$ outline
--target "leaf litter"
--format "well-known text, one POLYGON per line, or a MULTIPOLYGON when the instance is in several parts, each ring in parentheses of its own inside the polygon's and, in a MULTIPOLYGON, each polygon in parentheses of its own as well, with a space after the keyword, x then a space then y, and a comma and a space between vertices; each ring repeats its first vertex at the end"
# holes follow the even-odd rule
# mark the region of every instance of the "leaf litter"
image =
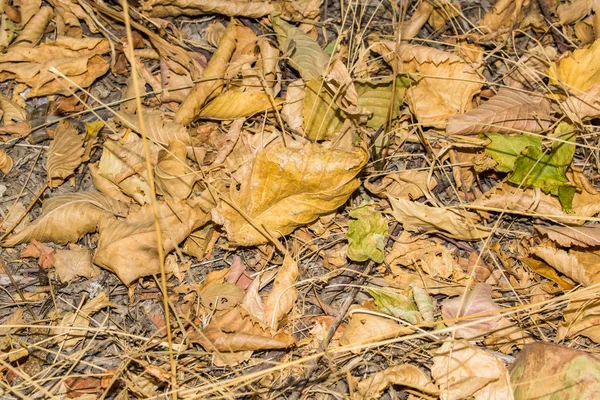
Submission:
POLYGON ((195 2, 155 0, 119 5, 89 1, 1 1, 0 38, 0 283, 0 397, 5 398, 378 398, 503 399, 597 398, 600 303, 599 167, 598 149, 600 26, 595 1, 401 2, 397 4, 296 0, 251 2, 202 0, 195 2))

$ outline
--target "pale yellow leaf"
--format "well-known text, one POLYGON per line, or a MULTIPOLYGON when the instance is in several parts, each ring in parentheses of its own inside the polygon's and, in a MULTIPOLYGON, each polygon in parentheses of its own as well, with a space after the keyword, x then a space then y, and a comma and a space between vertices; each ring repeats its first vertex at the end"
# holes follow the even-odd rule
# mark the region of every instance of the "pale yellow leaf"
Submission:
POLYGON ((437 181, 428 171, 412 170, 403 170, 385 175, 380 183, 372 183, 369 179, 364 182, 365 188, 370 192, 377 195, 383 195, 386 193, 395 198, 400 198, 408 200, 416 200, 428 193, 437 186, 437 181))
POLYGON ((21 0, 20 2, 21 22, 24 25, 28 23, 31 18, 39 12, 42 2, 41 0, 21 0))
POLYGON ((0 107, 3 112, 3 117, 4 125, 8 125, 25 121, 27 118, 27 113, 25 109, 5 96, 0 95, 0 107))
POLYGON ((260 231, 266 231, 276 238, 289 234, 297 227, 308 224, 320 216, 332 212, 344 203, 360 183, 354 178, 367 160, 367 156, 363 150, 356 150, 350 153, 324 147, 313 143, 299 144, 287 142, 287 147, 278 141, 258 152, 251 169, 245 170, 239 191, 232 187, 229 199, 219 202, 218 206, 213 212, 213 219, 218 223, 224 225, 229 239, 232 245, 252 245, 268 243, 269 239, 260 231))
POLYGON ((198 118, 221 120, 230 120, 244 117, 248 117, 260 112, 269 111, 273 111, 273 106, 277 107, 284 101, 281 99, 273 99, 274 104, 271 103, 271 100, 267 94, 258 92, 239 92, 229 91, 218 96, 206 105, 199 113, 198 118))
POLYGON ((388 196, 388 200, 392 206, 393 210, 392 214, 396 220, 403 224, 404 229, 415 232, 428 231, 434 230, 450 237, 461 240, 477 240, 490 236, 490 229, 476 223, 475 215, 439 207, 432 207, 419 203, 402 199, 398 199, 388 196))
POLYGON ((117 215, 124 216, 128 208, 123 204, 118 202, 103 194, 95 192, 79 192, 50 198, 44 200, 41 215, 33 222, 22 230, 9 237, 2 245, 9 247, 34 239, 42 242, 49 241, 63 244, 77 241, 87 233, 95 231, 100 220, 108 216, 117 215))
POLYGON ((594 85, 600 82, 600 64, 596 62, 600 56, 600 39, 597 39, 589 48, 576 50, 571 54, 561 58, 556 62, 546 71, 550 79, 550 84, 555 84, 562 85, 570 92, 574 92, 576 96, 589 89, 594 85))
POLYGON ((129 196, 124 195, 119 186, 111 181, 100 174, 99 170, 98 163, 94 163, 92 164, 88 164, 88 166, 94 187, 99 191, 112 198, 126 205, 131 205, 132 200, 129 196))
POLYGON ((180 15, 193 16, 211 14, 220 14, 230 16, 236 16, 254 18, 258 18, 269 15, 277 10, 276 3, 269 1, 249 1, 227 0, 204 0, 196 2, 191 2, 183 0, 150 0, 143 3, 143 9, 153 17, 179 16, 180 15))
POLYGON ((8 174, 12 169, 14 165, 14 161, 10 155, 5 151, 0 149, 0 169, 4 174, 8 174))
POLYGON ((297 263, 290 255, 286 255, 282 265, 276 275, 272 290, 264 301, 264 310, 267 323, 274 329, 277 329, 281 320, 293 309, 298 295, 298 291, 295 286, 296 281, 298 277, 298 267, 297 263))
POLYGON ((328 87, 324 83, 322 79, 312 79, 306 84, 303 106, 303 129, 310 138, 314 140, 324 140, 333 138, 336 134, 340 130, 345 119, 345 115, 336 103, 333 94, 328 91, 328 87))

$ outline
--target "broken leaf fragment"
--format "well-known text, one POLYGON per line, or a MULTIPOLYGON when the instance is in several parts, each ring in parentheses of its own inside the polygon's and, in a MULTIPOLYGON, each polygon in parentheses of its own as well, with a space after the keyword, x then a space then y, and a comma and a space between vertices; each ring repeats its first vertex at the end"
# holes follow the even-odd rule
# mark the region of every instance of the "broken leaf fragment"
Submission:
POLYGON ((229 197, 220 200, 218 206, 213 212, 213 220, 224 226, 231 244, 248 246, 266 243, 270 240, 267 235, 277 238, 288 234, 298 227, 309 224, 320 216, 331 213, 344 203, 360 183, 355 177, 367 160, 367 154, 361 149, 348 152, 326 148, 316 143, 288 143, 287 147, 280 142, 275 142, 258 152, 251 169, 247 169, 242 177, 240 188, 231 187, 229 197))
POLYGON ((376 373, 359 382, 357 387, 360 398, 366 400, 370 400, 379 399, 387 388, 392 385, 404 386, 412 388, 428 394, 438 394, 438 387, 432 383, 426 374, 414 365, 405 364, 389 367, 382 371, 376 373))
POLYGON ((361 262, 370 259, 378 263, 382 263, 384 259, 384 240, 388 233, 388 227, 387 222, 381 213, 370 209, 369 206, 365 205, 352 210, 349 214, 352 219, 348 223, 348 229, 346 236, 349 244, 347 252, 348 256, 351 260, 361 262))

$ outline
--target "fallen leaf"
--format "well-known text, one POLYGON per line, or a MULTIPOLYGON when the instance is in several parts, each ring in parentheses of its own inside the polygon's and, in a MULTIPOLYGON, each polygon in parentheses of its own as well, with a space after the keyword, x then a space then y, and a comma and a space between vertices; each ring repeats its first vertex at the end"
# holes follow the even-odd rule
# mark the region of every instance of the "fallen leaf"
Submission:
POLYGON ((492 141, 486 147, 485 152, 493 158, 497 164, 494 168, 501 172, 512 172, 515 168, 515 162, 528 147, 542 148, 542 138, 538 136, 526 135, 510 135, 494 133, 488 133, 486 136, 492 141))
POLYGON ((31 18, 27 22, 17 38, 11 46, 12 49, 17 48, 32 48, 36 46, 41 39, 47 26, 54 16, 54 13, 51 7, 44 6, 31 18))
POLYGON ((565 247, 577 246, 582 247, 589 247, 600 246, 600 226, 594 225, 590 225, 582 227, 573 227, 547 226, 535 225, 534 229, 542 235, 546 236, 560 246, 565 247))
POLYGON ((34 221, 22 230, 7 238, 3 245, 9 247, 34 239, 44 242, 49 241, 64 244, 69 242, 76 243, 84 234, 96 231, 99 221, 109 216, 116 215, 124 216, 127 212, 127 206, 100 193, 92 192, 79 192, 46 199, 43 203, 41 215, 34 221))
POLYGON ((535 246, 530 248, 530 252, 543 260, 557 270, 575 281, 585 286, 589 286, 600 282, 600 270, 596 267, 600 261, 600 250, 594 250, 584 251, 572 249, 567 251, 548 245, 535 246))
POLYGON ((396 290, 388 289, 383 289, 368 287, 367 290, 374 299, 378 310, 387 314, 406 321, 412 325, 421 323, 421 316, 417 306, 415 303, 413 298, 396 290))
POLYGON ((378 129, 386 124, 388 115, 391 110, 390 119, 394 119, 398 117, 401 105, 404 101, 406 88, 415 82, 415 78, 410 75, 399 75, 396 79, 395 92, 392 78, 385 78, 374 81, 355 81, 354 83, 358 97, 358 103, 361 109, 366 109, 370 112, 366 125, 374 129, 378 129), (392 98, 394 103, 391 106, 392 98))
POLYGON ((437 181, 435 177, 431 176, 428 171, 412 170, 403 170, 385 175, 379 184, 373 183, 369 180, 365 180, 364 185, 367 190, 376 195, 383 195, 387 194, 395 198, 399 198, 407 200, 416 200, 427 194, 437 186, 437 181))
POLYGON ((431 368, 431 374, 439 388, 441 400, 457 400, 471 398, 478 400, 505 400, 514 399, 512 386, 506 368, 500 359, 488 352, 472 345, 463 340, 460 341, 446 341, 433 358, 433 364, 431 368))
POLYGON ((345 113, 341 110, 334 100, 334 96, 328 89, 321 78, 314 78, 309 81, 306 86, 303 107, 303 130, 312 140, 325 140, 333 138, 340 130, 346 117, 345 113))
POLYGON ((216 97, 205 106, 199 113, 198 118, 220 120, 231 120, 244 117, 248 117, 261 112, 272 111, 282 104, 283 100, 278 98, 271 100, 270 96, 264 93, 256 92, 242 92, 228 91, 216 97))
POLYGON ((388 225, 386 220, 380 212, 374 211, 366 205, 350 210, 349 216, 352 218, 348 223, 348 229, 346 236, 349 244, 347 250, 348 258, 354 261, 361 262, 371 259, 378 263, 382 263, 384 259, 384 240, 388 233, 388 225))
POLYGON ((30 243, 20 252, 20 257, 33 257, 38 259, 38 264, 41 268, 48 269, 54 266, 55 260, 56 250, 50 247, 44 245, 38 241, 33 238, 30 243))
MULTIPOLYGON (((160 262, 158 256, 158 247, 154 216, 151 206, 145 206, 139 211, 130 215, 123 221, 106 216, 99 221, 99 228, 100 236, 97 249, 93 260, 95 264, 116 274, 125 285, 130 285, 142 277, 161 273, 160 262)), ((193 231, 207 222, 207 216, 198 209, 191 207, 183 202, 176 202, 170 203, 160 202, 158 209, 163 251, 165 256, 187 237, 193 231)))
POLYGON ((0 149, 0 170, 5 174, 9 174, 12 169, 14 165, 14 161, 10 155, 3 150, 0 149))
POLYGON ((576 50, 572 53, 561 58, 550 67, 546 72, 550 78, 550 84, 564 85, 568 91, 574 91, 576 95, 586 91, 596 84, 600 82, 600 65, 594 62, 600 55, 600 39, 597 39, 589 48, 576 50))
POLYGON ((272 329, 278 329, 281 321, 294 307, 298 295, 298 291, 295 286, 298 275, 298 267, 297 263, 290 255, 286 255, 282 265, 278 271, 271 291, 264 301, 264 308, 266 321, 272 329))
POLYGON ((398 199, 388 196, 388 200, 392 206, 393 211, 392 214, 397 221, 403 224, 405 230, 416 232, 423 230, 434 230, 453 238, 461 240, 476 240, 488 237, 490 233, 488 229, 481 225, 476 224, 472 221, 477 220, 472 215, 462 214, 453 210, 437 207, 431 207, 418 203, 402 199, 398 199))
MULTIPOLYGON (((170 120, 161 112, 155 112, 148 110, 144 110, 143 117, 146 136, 151 140, 164 146, 168 146, 174 139, 182 142, 187 146, 191 145, 191 140, 188 128, 181 124, 170 120)), ((138 115, 120 112, 115 119, 124 126, 129 128, 141 135, 141 128, 138 115)))
POLYGON ((72 175, 77 167, 81 164, 85 150, 83 147, 84 139, 72 125, 71 121, 69 119, 61 121, 56 129, 54 138, 49 147, 46 166, 48 177, 49 187, 52 188, 60 186, 66 178, 72 175))
POLYGON ((239 191, 232 187, 229 199, 220 201, 213 213, 213 221, 224 226, 231 244, 248 246, 266 243, 270 240, 255 227, 263 228, 276 238, 292 232, 297 227, 308 224, 322 215, 328 214, 344 203, 358 185, 355 177, 366 161, 366 154, 360 149, 351 153, 325 148, 317 144, 309 143, 300 146, 288 143, 287 147, 280 142, 276 142, 259 151, 251 169, 244 174, 239 191))
POLYGON ((54 266, 58 277, 61 282, 68 282, 76 278, 81 277, 90 279, 100 275, 100 270, 92 264, 92 259, 89 249, 76 246, 68 250, 56 250, 54 257, 55 259, 54 266))
POLYGON ((535 133, 543 131, 549 128, 551 124, 550 116, 550 103, 544 96, 534 96, 525 92, 502 88, 495 96, 478 107, 463 114, 449 118, 445 131, 450 135, 461 135, 493 132, 497 134, 506 133, 530 132, 535 133))
POLYGON ((159 151, 158 156, 158 160, 154 172, 156 185, 159 193, 166 194, 177 200, 186 199, 191 194, 194 184, 198 178, 197 174, 188 167, 186 160, 187 149, 186 144, 174 138, 170 143, 168 149, 159 151))
POLYGON ((392 385, 408 387, 428 394, 437 395, 438 391, 437 386, 431 383, 430 379, 425 373, 415 366, 408 364, 402 364, 389 367, 370 376, 365 379, 360 380, 357 387, 358 395, 361 399, 370 400, 379 399, 387 388, 392 385))
POLYGON ((186 1, 180 1, 150 0, 143 3, 143 10, 153 17, 165 17, 185 15, 190 16, 204 15, 213 13, 231 16, 240 16, 252 18, 258 18, 269 15, 278 9, 278 4, 274 2, 259 1, 257 2, 242 2, 235 0, 205 0, 195 3, 190 3, 186 1))

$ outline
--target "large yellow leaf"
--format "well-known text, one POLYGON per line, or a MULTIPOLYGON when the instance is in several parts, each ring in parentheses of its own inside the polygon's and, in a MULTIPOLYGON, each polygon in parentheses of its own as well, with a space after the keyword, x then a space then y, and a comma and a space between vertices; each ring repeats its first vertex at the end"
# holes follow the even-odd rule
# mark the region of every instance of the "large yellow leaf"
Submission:
POLYGON ((569 90, 575 92, 575 95, 580 95, 579 91, 585 91, 591 88, 595 84, 600 83, 600 63, 597 62, 600 57, 600 39, 597 39, 589 48, 576 50, 572 54, 557 61, 546 71, 550 78, 550 84, 562 84, 569 90))
MULTIPOLYGON (((273 110, 273 105, 267 94, 256 92, 237 92, 229 91, 218 96, 204 107, 199 114, 199 118, 222 120, 230 120, 244 117, 248 117, 260 112, 273 110)), ((275 107, 279 106, 284 101, 281 99, 274 99, 275 107)))
POLYGON ((47 163, 47 171, 49 187, 56 187, 63 183, 65 179, 72 175, 77 167, 81 164, 85 150, 83 149, 84 139, 83 135, 79 135, 77 131, 72 125, 70 120, 63 120, 58 126, 56 130, 54 139, 50 145, 48 150, 47 163))
MULTIPOLYGON (((123 221, 112 218, 103 218, 99 225, 100 237, 97 250, 94 259, 96 265, 114 272, 124 284, 129 285, 141 277, 160 273, 160 261, 158 255, 158 246, 154 216, 151 206, 145 206, 139 212, 129 215, 127 219, 123 221)), ((169 253, 193 231, 202 225, 207 221, 206 215, 196 207, 191 207, 184 202, 169 203, 161 202, 158 209, 160 218, 159 223, 162 235, 162 244, 165 255, 169 253)))
POLYGON ((95 231, 100 219, 113 215, 126 215, 127 207, 123 204, 118 202, 103 194, 95 192, 80 192, 55 197, 44 200, 42 207, 42 214, 34 222, 10 237, 2 245, 9 247, 34 239, 41 241, 51 241, 63 244, 79 240, 84 234, 95 231))
POLYGON ((246 171, 239 190, 232 189, 228 202, 222 200, 212 215, 216 222, 224 225, 231 243, 235 245, 255 245, 270 241, 254 227, 265 229, 276 238, 288 234, 298 227, 310 223, 319 217, 335 210, 344 203, 359 184, 355 177, 367 160, 367 154, 362 150, 356 150, 351 153, 333 149, 328 149, 318 144, 308 143, 304 145, 290 144, 286 147, 279 141, 258 152, 251 170, 246 171), (229 201, 244 214, 242 215, 229 205, 229 201))

